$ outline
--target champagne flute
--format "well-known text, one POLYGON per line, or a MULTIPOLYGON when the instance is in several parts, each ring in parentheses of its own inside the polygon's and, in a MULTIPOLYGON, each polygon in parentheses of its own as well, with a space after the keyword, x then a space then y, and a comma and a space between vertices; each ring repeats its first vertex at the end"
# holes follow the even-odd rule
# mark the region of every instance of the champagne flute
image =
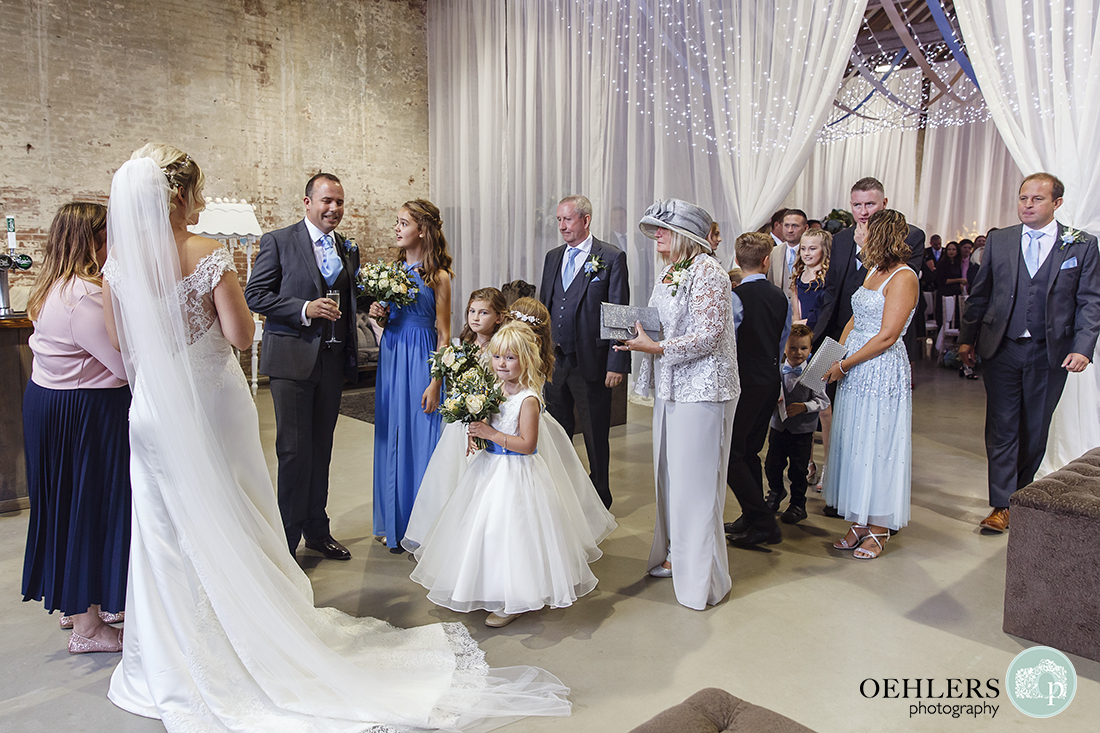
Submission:
MULTIPOLYGON (((335 301, 338 310, 340 307, 340 291, 334 289, 328 291, 325 296, 329 299, 335 301)), ((330 321, 330 337, 326 344, 337 344, 341 342, 335 338, 335 321, 330 321)))

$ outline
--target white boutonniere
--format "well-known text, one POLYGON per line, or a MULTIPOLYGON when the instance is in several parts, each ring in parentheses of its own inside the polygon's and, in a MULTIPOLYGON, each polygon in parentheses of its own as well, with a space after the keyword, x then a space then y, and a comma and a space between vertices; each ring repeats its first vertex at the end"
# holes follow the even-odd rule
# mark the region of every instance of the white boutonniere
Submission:
POLYGON ((1071 244, 1084 241, 1086 235, 1083 231, 1074 229, 1071 227, 1065 227, 1061 236, 1062 244, 1059 249, 1061 250, 1071 244))
POLYGON ((602 269, 606 269, 606 266, 602 258, 596 255, 591 255, 588 260, 584 264, 583 269, 586 274, 593 274, 602 269))

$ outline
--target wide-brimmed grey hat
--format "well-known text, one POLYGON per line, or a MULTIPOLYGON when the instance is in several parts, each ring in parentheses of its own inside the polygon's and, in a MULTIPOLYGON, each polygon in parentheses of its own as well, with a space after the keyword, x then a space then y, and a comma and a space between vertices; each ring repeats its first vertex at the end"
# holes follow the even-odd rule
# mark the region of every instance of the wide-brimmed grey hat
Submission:
POLYGON ((657 228, 664 228, 681 234, 704 247, 707 252, 713 252, 713 247, 707 239, 712 223, 712 217, 707 211, 698 206, 682 200, 670 198, 653 204, 647 209, 639 222, 639 229, 649 238, 656 239, 657 228))

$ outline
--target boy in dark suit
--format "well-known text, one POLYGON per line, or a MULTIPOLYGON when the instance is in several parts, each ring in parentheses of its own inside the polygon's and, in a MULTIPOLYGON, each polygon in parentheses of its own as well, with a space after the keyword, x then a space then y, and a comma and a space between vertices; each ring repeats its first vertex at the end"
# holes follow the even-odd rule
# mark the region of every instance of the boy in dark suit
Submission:
POLYGON ((735 242, 735 252, 744 277, 732 295, 735 327, 737 331, 738 370, 741 389, 734 420, 727 481, 742 508, 742 516, 736 521, 726 525, 728 539, 733 545, 750 546, 762 543, 775 544, 781 541, 781 534, 772 512, 764 502, 763 479, 759 454, 765 442, 769 421, 780 393, 780 362, 791 320, 791 306, 783 292, 765 278, 769 268, 772 242, 768 234, 744 233, 735 242))
POLYGON ((810 355, 813 333, 805 324, 796 324, 791 327, 785 350, 786 359, 782 367, 782 400, 771 418, 764 469, 768 481, 769 491, 765 501, 771 511, 776 511, 787 492, 783 485, 783 470, 789 466, 790 492, 791 498, 787 508, 780 518, 783 523, 794 524, 808 517, 805 508, 808 483, 805 467, 809 462, 813 447, 813 434, 818 421, 818 413, 830 405, 823 381, 817 391, 799 382, 806 361, 810 355))

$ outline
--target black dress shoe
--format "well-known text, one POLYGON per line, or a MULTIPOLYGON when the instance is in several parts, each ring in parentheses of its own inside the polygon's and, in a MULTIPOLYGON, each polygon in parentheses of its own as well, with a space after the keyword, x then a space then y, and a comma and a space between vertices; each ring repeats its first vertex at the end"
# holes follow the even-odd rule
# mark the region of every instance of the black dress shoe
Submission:
POLYGON ((350 553, 346 548, 333 538, 331 534, 319 539, 311 539, 307 538, 305 541, 305 548, 320 552, 325 559, 337 560, 348 560, 352 557, 350 553))
POLYGON ((766 530, 756 527, 752 527, 742 533, 727 535, 728 540, 733 546, 749 547, 761 544, 779 544, 782 540, 782 535, 778 526, 766 530))
POLYGON ((778 512, 780 504, 787 495, 788 492, 784 489, 776 490, 773 489, 768 492, 765 499, 765 503, 771 512, 778 512))
POLYGON ((836 518, 841 517, 836 507, 825 505, 822 512, 824 516, 829 517, 836 518))
POLYGON ((736 520, 732 522, 724 524, 724 532, 727 534, 740 534, 749 529, 749 525, 744 514, 736 520))
POLYGON ((790 504, 780 517, 781 521, 786 524, 794 524, 807 518, 807 513, 804 507, 790 504))

